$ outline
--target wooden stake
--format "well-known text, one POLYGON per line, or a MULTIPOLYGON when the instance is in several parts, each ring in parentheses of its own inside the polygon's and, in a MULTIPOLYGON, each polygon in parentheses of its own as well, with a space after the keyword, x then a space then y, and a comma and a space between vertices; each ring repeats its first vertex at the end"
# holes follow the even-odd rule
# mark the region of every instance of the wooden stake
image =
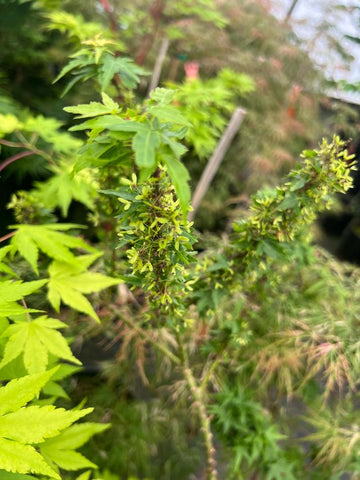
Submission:
POLYGON ((153 71, 149 88, 148 92, 148 96, 150 96, 151 91, 155 89, 158 86, 162 69, 163 63, 166 57, 167 52, 169 47, 169 41, 168 37, 164 37, 162 40, 153 71))
POLYGON ((296 7, 299 0, 293 0, 291 5, 287 12, 285 17, 284 19, 284 23, 287 23, 290 19, 295 8, 296 7))
POLYGON ((217 171, 232 141, 240 127, 243 120, 246 114, 246 110, 240 107, 238 107, 233 114, 231 119, 205 169, 195 190, 192 201, 193 210, 189 213, 188 217, 190 221, 194 218, 195 214, 217 171))

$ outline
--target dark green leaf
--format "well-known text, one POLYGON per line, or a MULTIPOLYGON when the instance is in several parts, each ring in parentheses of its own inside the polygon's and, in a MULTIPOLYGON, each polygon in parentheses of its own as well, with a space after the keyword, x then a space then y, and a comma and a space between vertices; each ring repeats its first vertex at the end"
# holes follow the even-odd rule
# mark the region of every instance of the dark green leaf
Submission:
POLYGON ((134 136, 132 144, 133 149, 135 153, 135 161, 139 168, 152 168, 156 163, 155 155, 155 151, 159 143, 159 135, 156 131, 149 129, 147 131, 143 131, 139 132, 134 136))
POLYGON ((164 159, 165 164, 170 177, 174 185, 176 193, 180 202, 184 217, 186 216, 188 211, 191 198, 190 188, 188 184, 189 174, 185 166, 177 159, 169 156, 165 156, 164 159))

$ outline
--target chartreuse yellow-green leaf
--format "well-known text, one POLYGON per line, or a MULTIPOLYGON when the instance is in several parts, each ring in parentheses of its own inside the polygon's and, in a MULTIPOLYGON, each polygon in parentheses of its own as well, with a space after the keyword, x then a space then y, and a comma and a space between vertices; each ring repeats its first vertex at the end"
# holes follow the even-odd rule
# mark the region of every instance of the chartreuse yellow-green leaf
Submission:
POLYGON ((118 104, 113 101, 107 94, 103 92, 102 97, 103 103, 95 102, 91 102, 88 104, 81 104, 74 106, 65 107, 64 111, 78 115, 74 119, 80 119, 94 117, 107 114, 115 114, 120 113, 121 109, 118 104))
POLYGON ((7 246, 0 248, 0 272, 6 273, 7 274, 11 276, 9 277, 17 277, 17 274, 5 263, 3 261, 6 257, 13 249, 12 245, 7 245, 7 246))
POLYGON ((56 371, 55 369, 40 374, 30 375, 10 381, 6 386, 0 388, 0 469, 21 474, 31 473, 38 474, 60 479, 58 474, 47 462, 44 458, 34 447, 48 439, 55 438, 62 432, 68 428, 76 421, 91 412, 92 408, 70 411, 50 405, 43 406, 35 405, 26 406, 40 391, 56 371))
POLYGON ((34 405, 34 406, 23 407, 0 417, 0 436, 23 444, 36 444, 42 442, 48 438, 54 437, 74 423, 74 422, 93 411, 91 408, 80 410, 70 410, 68 411, 63 408, 57 408, 53 405, 41 406, 34 405))
POLYGON ((94 210, 94 198, 96 194, 96 189, 95 184, 91 176, 83 173, 76 175, 73 174, 73 164, 62 160, 56 167, 50 168, 55 174, 46 181, 36 183, 36 190, 34 194, 39 202, 45 205, 50 209, 54 209, 56 207, 60 207, 63 217, 67 216, 69 207, 72 201, 75 200, 83 204, 91 210, 94 210))
POLYGON ((65 339, 57 330, 68 326, 62 322, 45 316, 41 316, 31 321, 19 321, 15 324, 10 325, 3 333, 2 337, 9 338, 4 349, 3 359, 0 363, 0 369, 19 356, 23 355, 24 366, 29 373, 38 373, 46 370, 48 363, 48 355, 49 353, 57 357, 78 364, 82 364, 73 355, 65 339))
POLYGON ((33 309, 24 309, 24 307, 15 302, 41 288, 48 280, 41 280, 30 282, 26 282, 7 280, 5 280, 0 283, 0 317, 7 317, 13 315, 19 315, 23 314, 25 310, 28 312, 34 312, 39 311, 33 309))
POLYGON ((38 273, 37 264, 39 250, 51 258, 64 262, 76 264, 76 258, 70 249, 82 249, 93 252, 95 249, 86 244, 81 238, 63 233, 60 231, 76 228, 81 228, 81 226, 72 224, 48 224, 46 225, 14 225, 10 227, 17 230, 11 240, 11 244, 29 263, 37 274, 38 273))
POLYGON ((90 468, 95 466, 95 465, 75 450, 83 445, 94 435, 102 432, 110 427, 110 424, 87 423, 72 425, 72 426, 65 430, 59 435, 46 441, 41 444, 41 452, 45 458, 46 458, 57 464, 61 468, 67 470, 76 470, 82 468, 90 468))
POLYGON ((80 273, 76 272, 72 266, 62 262, 54 261, 49 268, 50 279, 48 283, 48 299, 57 312, 59 310, 61 301, 67 305, 79 311, 89 315, 97 321, 100 321, 92 306, 83 293, 90 293, 99 291, 110 286, 118 284, 121 282, 119 279, 113 278, 97 273, 88 272, 80 273))
POLYGON ((1 309, 1 304, 5 304, 11 302, 21 300, 25 296, 30 294, 42 287, 48 280, 39 280, 30 282, 26 282, 6 280, 0 283, 0 307, 1 309))
POLYGON ((0 468, 11 472, 24 473, 35 473, 44 475, 61 480, 61 478, 58 473, 53 470, 40 454, 36 451, 34 447, 3 438, 0 438, 0 468))
POLYGON ((55 450, 50 448, 48 449, 42 449, 42 452, 45 458, 51 459, 55 463, 64 470, 72 470, 70 471, 78 470, 84 468, 95 468, 98 466, 90 461, 83 455, 76 451, 66 450, 55 450))
POLYGON ((4 386, 0 388, 0 415, 15 411, 24 406, 40 393, 40 391, 58 369, 56 368, 39 374, 29 375, 12 380, 4 386))

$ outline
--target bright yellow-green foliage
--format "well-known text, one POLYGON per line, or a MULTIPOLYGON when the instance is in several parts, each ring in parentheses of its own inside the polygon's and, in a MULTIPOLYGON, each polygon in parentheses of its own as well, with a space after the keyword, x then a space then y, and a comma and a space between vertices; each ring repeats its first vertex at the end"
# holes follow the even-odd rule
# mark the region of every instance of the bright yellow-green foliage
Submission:
POLYGON ((91 408, 80 410, 66 410, 62 408, 56 408, 52 405, 43 406, 35 405, 28 405, 39 393, 56 371, 56 368, 46 372, 26 376, 12 380, 5 386, 0 389, 1 406, 0 411, 0 469, 12 472, 41 474, 52 478, 61 479, 56 466, 69 470, 96 466, 74 450, 81 446, 90 436, 105 429, 107 425, 86 424, 78 425, 83 428, 85 438, 71 442, 72 429, 68 428, 76 421, 91 412, 91 408), (70 460, 71 456, 77 459, 77 464, 67 465, 61 459, 62 455, 50 448, 54 444, 64 452, 67 448, 70 460), (40 445, 41 453, 38 451, 40 445))
POLYGON ((83 294, 98 291, 111 285, 118 284, 119 280, 88 271, 88 267, 100 256, 81 239, 61 232, 75 226, 58 224, 45 226, 18 225, 10 246, 1 248, 1 270, 4 274, 0 280, 0 347, 1 351, 0 374, 2 380, 10 380, 5 386, 0 387, 0 477, 2 471, 39 474, 60 479, 59 470, 77 470, 97 466, 75 450, 93 436, 109 426, 92 423, 70 426, 76 421, 91 412, 93 408, 70 410, 55 407, 51 403, 59 396, 68 398, 61 386, 56 383, 75 370, 58 363, 62 360, 79 365, 80 361, 73 355, 68 343, 59 330, 69 326, 62 321, 49 317, 30 307, 24 298, 39 291, 48 283, 50 301, 58 311, 60 300, 76 309, 87 314, 98 320, 98 316, 91 305, 83 294), (49 268, 49 278, 27 282, 22 282, 9 264, 18 251, 38 275, 42 256, 54 259, 49 268), (80 256, 72 251, 79 248, 93 252, 80 256), (42 391, 44 404, 36 401, 42 391), (30 315, 39 312, 36 317, 30 315))

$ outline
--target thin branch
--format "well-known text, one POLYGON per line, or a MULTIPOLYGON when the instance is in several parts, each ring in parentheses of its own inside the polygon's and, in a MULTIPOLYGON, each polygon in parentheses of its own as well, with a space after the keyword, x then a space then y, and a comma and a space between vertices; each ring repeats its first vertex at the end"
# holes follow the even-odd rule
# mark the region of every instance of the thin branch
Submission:
POLYGON ((31 151, 23 151, 9 158, 0 164, 0 172, 6 168, 7 166, 16 161, 22 158, 32 155, 33 155, 37 152, 31 151))
POLYGON ((22 298, 21 301, 24 307, 26 316, 28 321, 31 322, 31 318, 28 311, 27 312, 28 308, 24 298, 22 298))
POLYGON ((18 138, 25 144, 23 145, 28 145, 26 146, 31 147, 31 145, 30 145, 28 140, 23 134, 20 130, 15 130, 15 133, 18 138))
POLYGON ((11 147, 16 148, 28 148, 29 146, 29 144, 14 142, 3 139, 0 139, 0 144, 11 147))
POLYGON ((189 214, 189 221, 193 220, 195 214, 217 171, 224 157, 227 150, 241 125, 246 113, 245 109, 238 107, 233 114, 231 119, 216 148, 208 163, 205 168, 203 173, 193 195, 192 204, 193 210, 189 214))
POLYGON ((285 17, 284 19, 284 23, 287 23, 290 19, 295 8, 299 0, 293 0, 291 5, 287 12, 285 17))
POLYGON ((207 463, 207 471, 206 476, 207 480, 217 480, 217 473, 215 455, 215 449, 213 443, 213 435, 211 431, 211 422, 206 410, 206 406, 203 394, 203 390, 199 387, 190 367, 180 334, 177 332, 177 339, 179 347, 179 352, 185 379, 190 389, 194 401, 194 405, 197 409, 202 432, 204 437, 207 463))
POLYGON ((12 231, 14 232, 11 232, 7 234, 4 236, 0 237, 0 243, 7 240, 8 239, 15 235, 16 231, 12 231))
POLYGON ((162 40, 156 60, 152 75, 148 92, 148 96, 150 96, 151 91, 155 89, 158 86, 163 65, 169 46, 170 42, 168 37, 164 37, 162 40))
POLYGON ((31 144, 35 145, 39 137, 39 133, 37 132, 33 132, 30 139, 30 144, 31 144))
MULTIPOLYGON (((44 151, 34 148, 34 149, 21 152, 15 155, 10 157, 3 162, 0 166, 0 172, 6 168, 7 166, 16 161, 22 158, 32 155, 38 155, 42 157, 47 161, 53 165, 56 165, 56 163, 51 157, 51 156, 44 151)), ((4 140, 0 140, 0 144, 1 143, 8 146, 19 148, 24 145, 17 144, 13 145, 8 145, 13 142, 8 142, 4 140)), ((28 143, 28 148, 32 148, 33 147, 29 144, 28 143)))
POLYGON ((137 325, 131 320, 129 318, 123 317, 122 316, 122 321, 132 328, 135 331, 145 339, 153 346, 158 350, 160 351, 174 363, 178 365, 180 364, 180 359, 175 355, 166 347, 162 344, 152 339, 150 335, 143 329, 137 325))

